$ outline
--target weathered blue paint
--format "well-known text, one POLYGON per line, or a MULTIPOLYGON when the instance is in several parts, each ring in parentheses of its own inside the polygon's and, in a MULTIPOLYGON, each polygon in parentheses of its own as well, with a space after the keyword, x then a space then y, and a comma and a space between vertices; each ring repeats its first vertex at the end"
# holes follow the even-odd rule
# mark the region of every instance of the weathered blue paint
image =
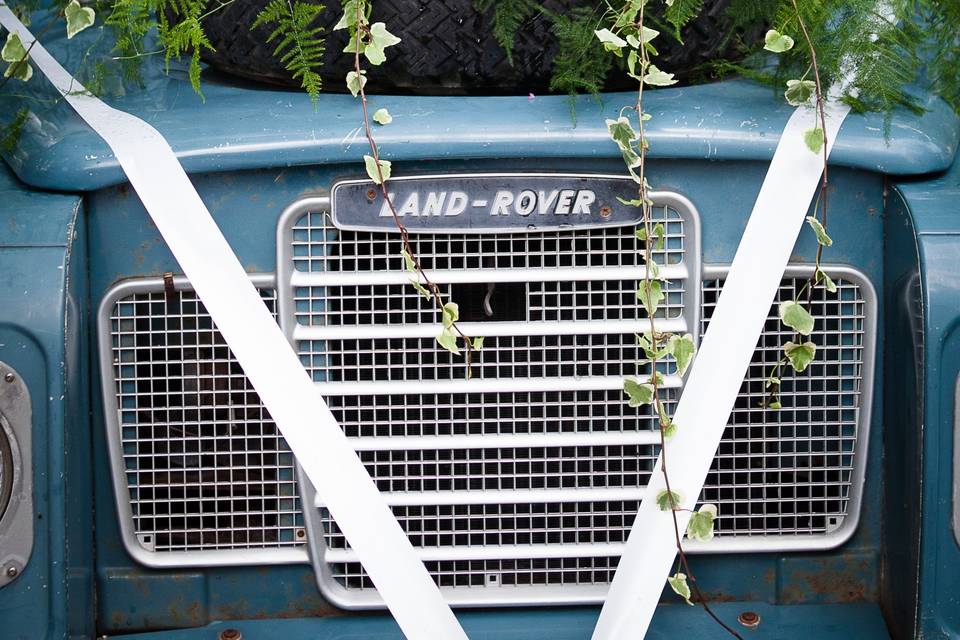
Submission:
POLYGON ((68 635, 91 636, 95 623, 88 614, 92 607, 92 510, 89 447, 87 344, 83 319, 87 307, 85 234, 80 215, 82 204, 80 197, 33 192, 17 182, 0 164, 0 301, 0 358, 18 371, 29 387, 33 406, 33 446, 35 521, 35 540, 31 558, 21 577, 0 591, 0 634, 4 638, 62 638, 68 635))
MULTIPOLYGON (((878 606, 869 604, 837 605, 775 606, 762 602, 716 603, 715 610, 749 639, 806 640, 812 638, 823 640, 855 638, 862 640, 889 638, 878 606), (736 622, 737 616, 748 611, 760 615, 760 625, 749 632, 736 622)), ((201 629, 185 631, 118 636, 130 640, 196 640, 214 638, 225 629, 237 629, 246 638, 311 638, 315 640, 401 640, 399 629, 391 619, 383 616, 364 616, 303 620, 218 622, 201 629)), ((590 638, 599 612, 592 608, 569 608, 561 611, 528 610, 503 612, 495 615, 484 613, 461 613, 459 617, 470 638, 486 640, 585 640, 590 638)), ((654 640, 685 638, 696 640, 722 637, 723 631, 701 611, 691 616, 692 610, 682 605, 659 607, 647 638, 654 640)))
MULTIPOLYGON (((897 191, 917 233, 923 297, 924 361, 921 380, 924 397, 921 424, 899 424, 902 428, 921 428, 919 456, 907 462, 922 469, 921 486, 915 481, 908 484, 904 503, 919 511, 920 532, 913 530, 913 539, 900 541, 911 550, 919 546, 919 581, 916 597, 916 632, 918 637, 940 637, 960 635, 960 571, 960 554, 952 524, 953 505, 952 487, 954 482, 953 463, 955 413, 954 394, 960 370, 960 279, 957 268, 960 263, 960 163, 959 159, 949 172, 934 179, 897 185, 897 191)), ((910 394, 908 387, 891 389, 892 394, 910 394)))
MULTIPOLYGON (((358 162, 367 150, 360 131, 360 112, 355 98, 329 93, 321 96, 315 109, 303 92, 271 90, 213 77, 204 86, 205 104, 194 94, 181 69, 164 76, 160 56, 143 57, 143 87, 129 86, 112 104, 147 120, 166 137, 189 173, 221 172, 273 167, 358 162)), ((585 96, 576 101, 576 122, 566 96, 449 97, 397 96, 371 97, 371 107, 388 106, 395 119, 390 126, 377 129, 377 137, 387 159, 428 160, 552 158, 580 157, 620 158, 604 127, 605 118, 616 118, 621 107, 633 103, 633 94, 605 94, 600 101, 585 96)), ((736 80, 691 87, 658 90, 645 98, 645 109, 653 115, 647 131, 653 157, 711 160, 770 160, 784 125, 793 110, 773 89, 736 80)), ((922 174, 947 169, 956 151, 960 134, 958 118, 940 99, 926 99, 927 112, 921 116, 898 110, 887 126, 882 115, 853 116, 845 123, 833 153, 833 163, 890 174, 922 174)), ((22 180, 43 188, 88 191, 126 181, 108 147, 62 102, 51 108, 35 101, 31 106, 38 118, 27 125, 18 149, 6 157, 22 180)), ((83 45, 96 43, 99 29, 89 29, 66 46, 62 35, 50 36, 44 42, 70 68, 79 68, 83 45)), ((49 83, 39 78, 28 85, 35 95, 49 98, 49 83)), ((0 109, 12 113, 20 102, 9 96, 0 98, 0 109)), ((43 18, 37 16, 36 30, 42 29, 43 18)))

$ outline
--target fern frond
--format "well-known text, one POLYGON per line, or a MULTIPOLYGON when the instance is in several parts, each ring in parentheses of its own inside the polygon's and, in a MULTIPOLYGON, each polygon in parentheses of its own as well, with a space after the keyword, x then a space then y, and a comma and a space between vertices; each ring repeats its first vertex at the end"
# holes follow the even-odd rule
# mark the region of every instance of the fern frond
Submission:
POLYGON ((681 33, 682 28, 699 15, 703 9, 704 4, 704 0, 674 0, 673 4, 666 7, 664 14, 664 19, 674 28, 674 35, 678 41, 682 42, 681 33))
POLYGON ((318 69, 322 66, 325 47, 324 29, 312 25, 325 6, 296 0, 271 0, 258 16, 252 25, 251 29, 269 25, 275 27, 266 40, 275 46, 274 53, 294 79, 299 81, 315 105, 322 87, 322 81, 318 69))
POLYGON ((594 33, 601 18, 600 13, 582 6, 565 14, 554 15, 553 32, 559 44, 559 51, 553 62, 553 74, 549 90, 567 93, 573 96, 579 93, 599 94, 603 87, 606 77, 613 65, 613 58, 604 49, 602 44, 594 33))
POLYGON ((523 22, 540 10, 540 4, 535 0, 474 0, 474 5, 479 12, 486 13, 493 6, 494 14, 493 35, 505 52, 509 63, 513 66, 513 50, 517 31, 523 22))

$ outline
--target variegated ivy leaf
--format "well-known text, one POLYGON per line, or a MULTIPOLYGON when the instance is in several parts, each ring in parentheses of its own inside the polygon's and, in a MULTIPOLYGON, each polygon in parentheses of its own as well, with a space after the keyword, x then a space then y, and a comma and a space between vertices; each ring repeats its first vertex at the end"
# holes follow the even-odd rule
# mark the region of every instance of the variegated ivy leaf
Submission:
POLYGON ((812 129, 805 131, 803 135, 804 141, 809 150, 815 154, 819 154, 823 149, 825 142, 825 138, 823 128, 817 127, 812 129))
POLYGON ((416 273, 416 262, 412 256, 405 247, 400 251, 404 261, 405 269, 409 272, 416 273))
POLYGON ((362 88, 366 85, 367 81, 365 71, 361 70, 359 74, 355 71, 348 72, 346 79, 346 84, 351 93, 354 97, 358 96, 362 88))
POLYGON ((28 63, 27 50, 23 45, 18 33, 9 32, 4 45, 0 52, 0 59, 11 64, 4 71, 4 77, 9 77, 26 82, 32 77, 33 73, 32 66, 28 63))
POLYGON ((618 146, 628 167, 632 168, 640 165, 641 159, 632 146, 637 140, 637 135, 627 117, 622 116, 615 120, 609 118, 605 121, 610 137, 618 146))
POLYGON ((339 21, 333 28, 334 31, 357 26, 357 4, 358 0, 348 0, 343 3, 343 13, 339 21))
POLYGON ((596 37, 603 45, 606 50, 621 55, 620 50, 628 45, 627 41, 620 37, 609 29, 606 28, 594 31, 596 37))
POLYGON ((816 273, 816 279, 817 283, 822 282, 827 291, 831 293, 837 293, 837 286, 830 276, 821 270, 818 269, 816 273))
POLYGON ((637 296, 649 316, 653 317, 658 309, 665 296, 662 290, 662 286, 659 280, 655 280, 647 281, 645 280, 640 282, 637 292, 637 296))
POLYGON ((646 73, 643 77, 643 82, 651 86, 669 86, 677 83, 673 73, 669 73, 659 70, 656 65, 650 64, 646 73))
POLYGON ((788 35, 782 34, 776 30, 771 29, 766 33, 764 49, 776 53, 782 53, 792 49, 795 44, 793 38, 788 35))
POLYGON ((377 160, 369 155, 363 155, 367 174, 374 183, 379 184, 389 179, 391 175, 391 162, 384 160, 377 160), (379 163, 379 172, 378 170, 379 163))
POLYGON ((628 398, 628 405, 635 408, 651 404, 654 398, 654 389, 652 385, 646 384, 642 384, 634 379, 628 378, 624 380, 623 389, 628 398))
POLYGON ((666 490, 661 490, 656 497, 656 504, 661 511, 670 511, 680 507, 681 499, 679 495, 675 492, 669 492, 666 490))
POLYGON ((484 336, 473 337, 472 348, 477 351, 482 350, 484 342, 484 336))
POLYGON ((452 301, 444 304, 442 311, 442 323, 445 328, 451 328, 455 322, 456 323, 459 318, 459 308, 457 303, 452 301))
POLYGON ((687 529, 687 537, 692 540, 701 541, 708 541, 713 539, 714 535, 714 524, 717 513, 717 507, 712 504, 706 504, 701 506, 698 510, 691 515, 687 529))
POLYGON ((445 328, 441 334, 436 338, 439 345, 454 355, 460 355, 460 351, 457 342, 457 338, 451 329, 445 328))
POLYGON ((815 216, 807 216, 806 219, 808 223, 814 231, 816 235, 818 243, 824 247, 828 247, 832 246, 833 242, 831 238, 827 233, 820 221, 815 216))
POLYGON ((779 307, 779 313, 781 321, 787 326, 805 336, 809 335, 813 330, 815 322, 813 316, 801 305, 794 301, 789 301, 782 303, 779 307))
POLYGON ((767 406, 767 408, 775 410, 780 410, 782 407, 782 403, 778 400, 777 400, 770 402, 767 406))
POLYGON ((370 40, 364 49, 363 53, 370 63, 374 65, 379 65, 386 61, 385 48, 401 43, 401 39, 389 32, 383 22, 375 22, 370 27, 370 40))
POLYGON ((429 290, 417 280, 411 280, 411 284, 415 290, 428 300, 433 300, 433 295, 430 290, 429 290))
POLYGON ((66 19, 67 29, 67 38, 70 39, 80 32, 94 24, 95 20, 95 13, 93 8, 87 7, 82 7, 77 0, 73 0, 64 8, 64 15, 66 19))
POLYGON ((684 599, 687 604, 694 606, 690 600, 691 594, 690 588, 687 582, 687 576, 681 572, 677 572, 674 576, 668 577, 668 584, 675 593, 684 599))
POLYGON ((373 113, 372 119, 376 122, 381 125, 386 125, 391 123, 393 119, 392 116, 386 108, 380 108, 373 113))
POLYGON ((816 89, 816 82, 808 80, 799 80, 793 79, 786 82, 787 88, 784 95, 786 100, 790 105, 799 107, 803 105, 808 104, 816 89))
POLYGON ((772 376, 766 380, 765 388, 769 388, 773 386, 780 386, 782 381, 778 378, 772 376))
POLYGON ((784 346, 784 352, 794 369, 798 372, 803 372, 814 359, 816 351, 816 345, 812 342, 799 343, 787 342, 784 346))
POLYGON ((681 336, 675 334, 670 336, 669 343, 669 348, 674 357, 677 367, 677 371, 680 376, 684 375, 695 353, 695 346, 692 334, 688 333, 681 336))

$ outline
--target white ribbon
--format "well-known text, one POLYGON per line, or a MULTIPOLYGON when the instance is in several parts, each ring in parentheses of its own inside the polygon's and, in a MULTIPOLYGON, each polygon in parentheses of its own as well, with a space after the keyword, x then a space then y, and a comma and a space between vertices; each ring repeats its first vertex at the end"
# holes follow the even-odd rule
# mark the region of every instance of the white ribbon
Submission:
POLYGON ((125 112, 116 110, 91 95, 40 45, 6 5, 0 2, 0 24, 19 35, 34 64, 92 129, 107 142, 136 192, 304 470, 345 535, 405 635, 412 640, 463 639, 467 638, 414 549, 262 300, 165 139, 152 126, 125 112))
MULTIPOLYGON (((815 110, 803 106, 794 112, 785 128, 768 171, 673 417, 679 431, 667 444, 671 489, 681 497, 676 521, 682 536, 701 491, 792 251, 823 173, 823 153, 813 154, 803 141, 803 133, 820 124, 815 110)), ((677 553, 672 513, 659 510, 655 498, 665 489, 661 456, 655 466, 595 630, 592 640, 633 640, 645 636, 677 553)), ((826 105, 828 153, 850 108, 832 101, 826 105)))

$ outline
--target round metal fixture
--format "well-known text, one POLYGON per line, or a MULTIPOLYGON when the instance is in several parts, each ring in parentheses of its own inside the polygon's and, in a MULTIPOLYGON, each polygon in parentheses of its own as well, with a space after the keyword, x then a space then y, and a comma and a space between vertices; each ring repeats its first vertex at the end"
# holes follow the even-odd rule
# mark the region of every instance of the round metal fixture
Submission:
POLYGON ((747 628, 752 629, 757 628, 760 622, 760 615, 752 611, 745 611, 739 615, 737 619, 740 624, 747 628))

